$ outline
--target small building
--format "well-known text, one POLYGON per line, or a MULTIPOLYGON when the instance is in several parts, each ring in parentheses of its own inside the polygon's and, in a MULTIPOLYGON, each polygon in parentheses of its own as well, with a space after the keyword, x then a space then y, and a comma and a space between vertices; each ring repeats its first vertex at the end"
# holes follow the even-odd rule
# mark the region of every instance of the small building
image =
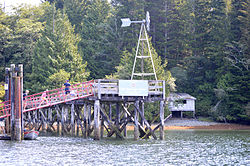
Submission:
POLYGON ((173 114, 179 114, 180 112, 181 119, 183 116, 183 112, 187 112, 189 111, 193 112, 193 117, 195 117, 195 102, 196 98, 186 93, 170 93, 170 94, 167 98, 168 105, 169 109, 172 113, 173 114))

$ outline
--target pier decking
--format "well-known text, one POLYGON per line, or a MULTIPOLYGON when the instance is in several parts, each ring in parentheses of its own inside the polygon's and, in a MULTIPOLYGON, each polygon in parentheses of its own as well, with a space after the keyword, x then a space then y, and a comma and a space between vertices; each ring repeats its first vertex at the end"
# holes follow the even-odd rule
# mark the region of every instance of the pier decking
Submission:
MULTIPOLYGON (((30 130, 34 129, 43 132, 54 132, 60 135, 82 136, 85 138, 92 137, 97 141, 105 136, 110 137, 114 135, 120 139, 124 139, 127 134, 126 128, 127 124, 132 122, 134 125, 134 139, 145 138, 152 136, 155 140, 157 137, 155 131, 160 128, 160 139, 164 139, 164 121, 170 117, 164 117, 165 85, 165 81, 148 80, 144 80, 147 84, 146 96, 136 94, 136 87, 131 95, 122 96, 121 91, 120 82, 123 80, 106 80, 100 79, 73 85, 72 84, 71 89, 72 94, 68 95, 64 95, 64 89, 62 88, 46 91, 48 103, 41 104, 41 93, 30 95, 24 100, 25 108, 23 111, 23 127, 30 130), (149 121, 144 114, 144 103, 152 103, 154 102, 159 103, 160 110, 156 112, 153 120, 149 121), (158 120, 159 124, 154 128, 150 125, 158 120)), ((9 118, 10 114, 10 100, 0 105, 0 109, 2 113, 1 117, 9 118)), ((124 80, 129 82, 134 80, 124 80)))

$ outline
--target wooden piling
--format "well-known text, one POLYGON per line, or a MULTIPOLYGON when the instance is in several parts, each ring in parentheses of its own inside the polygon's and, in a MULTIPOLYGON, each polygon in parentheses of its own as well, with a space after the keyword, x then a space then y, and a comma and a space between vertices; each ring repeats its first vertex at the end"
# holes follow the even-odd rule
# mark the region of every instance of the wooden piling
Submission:
POLYGON ((41 119, 42 131, 44 133, 46 133, 47 127, 46 116, 45 112, 47 111, 44 109, 39 109, 39 113, 41 118, 39 119, 41 119))
POLYGON ((110 102, 109 107, 109 119, 112 120, 112 104, 110 102))
POLYGON ((134 140, 138 140, 139 139, 139 135, 138 120, 138 113, 137 109, 139 109, 139 102, 140 101, 136 100, 135 105, 136 108, 134 110, 134 140))
POLYGON ((71 107, 71 136, 75 136, 75 117, 74 104, 72 104, 71 107))
POLYGON ((84 120, 83 118, 84 126, 84 132, 83 137, 86 138, 87 138, 87 134, 88 126, 89 125, 88 122, 88 107, 86 103, 84 103, 84 120))
POLYGON ((104 120, 102 116, 101 118, 101 132, 100 130, 101 139, 103 139, 104 133, 104 120))
MULTIPOLYGON (((142 100, 141 105, 141 109, 143 117, 144 117, 144 102, 142 100)), ((143 118, 141 118, 141 125, 144 127, 145 126, 143 118)))
POLYGON ((15 80, 15 88, 14 101, 15 99, 14 103, 15 107, 14 113, 15 119, 14 133, 15 131, 14 138, 12 139, 19 141, 23 140, 22 139, 22 123, 21 110, 22 112, 21 106, 22 108, 21 103, 21 92, 20 94, 21 86, 20 77, 16 77, 14 78, 15 80))
POLYGON ((91 129, 90 131, 91 127, 91 105, 89 104, 87 105, 88 113, 87 118, 88 116, 87 121, 87 137, 89 137, 91 133, 91 129))
POLYGON ((53 124, 52 120, 53 122, 52 118, 53 120, 52 115, 52 108, 49 108, 48 111, 48 115, 47 124, 48 122, 47 127, 47 131, 51 132, 52 130, 53 124))
POLYGON ((127 126, 128 121, 127 117, 128 118, 127 112, 124 112, 124 121, 125 125, 124 132, 124 137, 127 137, 127 130, 126 126, 127 126))
MULTIPOLYGON (((116 127, 118 130, 120 127, 120 106, 118 102, 116 104, 116 117, 115 121, 116 127)), ((118 134, 116 132, 116 138, 120 138, 118 134)))
POLYGON ((14 92, 15 88, 14 87, 14 77, 16 77, 16 73, 14 72, 15 68, 15 65, 13 64, 11 64, 11 71, 10 76, 11 82, 10 80, 11 84, 11 88, 10 92, 11 90, 10 96, 11 94, 10 98, 11 102, 11 119, 10 117, 11 123, 10 122, 11 126, 11 139, 14 140, 15 136, 15 130, 14 132, 15 125, 15 121, 14 123, 15 119, 14 104, 15 99, 14 92))
POLYGON ((164 140, 164 101, 160 101, 160 119, 161 123, 160 128, 160 140, 164 140))
POLYGON ((100 140, 100 102, 99 100, 95 100, 94 107, 94 140, 100 140))
POLYGON ((21 111, 20 109, 21 113, 21 138, 23 141, 24 137, 24 127, 23 112, 23 65, 21 64, 18 65, 19 69, 20 83, 20 92, 21 100, 20 98, 21 102, 20 100, 21 104, 21 111))
MULTIPOLYGON (((5 68, 5 101, 6 101, 10 100, 10 96, 11 84, 10 79, 11 81, 10 76, 10 68, 5 68)), ((10 133, 10 117, 6 117, 5 124, 5 133, 8 134, 10 133)))
MULTIPOLYGON (((79 136, 79 129, 81 121, 80 120, 79 111, 78 113, 79 109, 76 110, 77 118, 77 126, 76 135, 79 136)), ((85 130, 86 132, 86 127, 85 130)), ((85 126, 85 123, 84 124, 85 126)), ((84 134, 83 133, 83 135, 84 135, 84 134)))
POLYGON ((34 117, 34 121, 33 119, 35 126, 35 130, 37 131, 39 126, 38 125, 38 110, 33 111, 34 115, 33 114, 34 117))
POLYGON ((59 110, 59 106, 55 106, 57 107, 54 109, 56 109, 57 117, 57 134, 59 137, 60 133, 60 118, 61 120, 59 110))
POLYGON ((65 106, 62 107, 61 120, 61 135, 64 136, 65 135, 65 131, 64 133, 65 129, 64 127, 66 126, 64 125, 65 121, 65 106))

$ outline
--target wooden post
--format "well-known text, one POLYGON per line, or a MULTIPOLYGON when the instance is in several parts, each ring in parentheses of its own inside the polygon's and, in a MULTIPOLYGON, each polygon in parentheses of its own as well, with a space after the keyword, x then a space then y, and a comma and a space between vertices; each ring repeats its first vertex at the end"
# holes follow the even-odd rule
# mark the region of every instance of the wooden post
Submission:
POLYGON ((109 118, 112 122, 112 104, 110 102, 109 107, 109 118))
MULTIPOLYGON (((143 117, 144 117, 144 102, 142 100, 141 105, 141 109, 143 117)), ((144 127, 145 126, 143 118, 141 118, 141 125, 144 127)))
POLYGON ((88 109, 88 113, 87 118, 88 116, 87 121, 87 137, 89 137, 91 132, 90 130, 91 126, 91 106, 92 105, 88 104, 87 109, 88 109))
MULTIPOLYGON (((118 101, 116 104, 116 121, 115 119, 116 128, 119 129, 120 127, 120 107, 118 101)), ((116 132, 116 138, 120 138, 117 134, 116 132)))
POLYGON ((128 118, 127 120, 128 117, 127 112, 124 112, 125 123, 124 121, 125 125, 124 132, 124 137, 127 137, 127 127, 126 129, 128 118))
POLYGON ((84 124, 84 130, 83 137, 86 138, 87 138, 88 124, 89 126, 88 121, 88 109, 86 108, 90 107, 86 105, 88 104, 84 103, 84 120, 83 118, 84 124))
MULTIPOLYGON (((79 109, 75 110, 77 111, 77 126, 76 135, 79 136, 79 132, 80 122, 81 124, 80 120, 79 111, 78 113, 79 109)), ((85 130, 86 132, 86 127, 85 130)), ((84 135, 84 134, 83 133, 83 135, 84 135)))
POLYGON ((160 119, 161 123, 160 128, 160 140, 164 140, 164 101, 160 101, 160 119))
POLYGON ((14 87, 14 78, 12 77, 16 77, 16 75, 14 71, 15 69, 15 65, 13 64, 11 64, 11 71, 10 75, 11 73, 10 77, 11 81, 10 80, 11 84, 11 91, 10 95, 11 94, 10 98, 11 102, 11 124, 10 122, 11 126, 11 139, 14 140, 15 135, 14 131, 15 125, 14 120, 15 122, 14 109, 14 103, 15 99, 14 92, 15 88, 14 87))
POLYGON ((23 112, 23 65, 21 64, 18 65, 19 69, 20 83, 20 89, 21 103, 21 111, 20 109, 21 113, 21 138, 23 141, 24 137, 24 127, 23 112))
POLYGON ((45 117, 46 119, 45 114, 45 109, 39 109, 40 117, 42 118, 40 118, 42 122, 42 132, 45 133, 46 133, 47 123, 46 125, 46 121, 45 117))
POLYGON ((64 136, 64 129, 65 131, 64 126, 64 121, 65 123, 64 118, 65 114, 64 116, 65 112, 65 106, 62 107, 61 120, 61 135, 64 136))
POLYGON ((48 119, 47 123, 51 125, 48 125, 47 130, 48 131, 53 131, 51 129, 52 125, 51 127, 52 123, 52 108, 49 108, 48 111, 48 119), (49 126, 50 126, 50 127, 49 128, 49 126))
POLYGON ((38 130, 38 126, 39 128, 38 123, 38 110, 33 111, 34 113, 34 119, 33 119, 35 126, 35 130, 38 130))
MULTIPOLYGON (((6 68, 5 71, 5 101, 11 100, 10 99, 10 88, 11 90, 10 85, 11 85, 10 80, 10 68, 6 68)), ((10 133, 10 117, 6 117, 5 124, 5 133, 10 133)))
MULTIPOLYGON (((101 129, 100 133, 101 135, 101 139, 103 139, 104 135, 104 118, 105 117, 101 116, 101 129)), ((105 103, 104 105, 103 103, 101 109, 102 107, 104 112, 105 110, 105 103)))
POLYGON ((101 135, 101 139, 103 139, 104 133, 104 120, 102 116, 101 119, 101 129, 100 133, 101 135))
POLYGON ((15 139, 13 140, 21 141, 22 139, 22 131, 21 133, 22 126, 21 111, 22 111, 21 108, 22 107, 21 104, 21 94, 20 92, 21 88, 20 77, 16 77, 14 78, 15 82, 15 92, 14 99, 15 105, 14 103, 15 107, 14 114, 15 118, 15 122, 14 122, 15 124, 14 129, 15 135, 14 133, 14 138, 12 138, 12 140, 15 139))
POLYGON ((74 114, 75 116, 74 108, 74 104, 72 104, 71 107, 71 136, 75 136, 75 121, 74 114))
POLYGON ((59 137, 60 133, 60 117, 59 110, 59 106, 56 106, 57 118, 57 134, 59 137))
POLYGON ((134 125, 134 140, 138 140, 139 139, 139 135, 138 120, 138 113, 137 108, 138 110, 139 108, 139 102, 137 99, 135 102, 135 105, 137 109, 135 109, 134 110, 134 122, 135 120, 134 125))
POLYGON ((28 115, 28 120, 29 126, 29 130, 31 130, 31 121, 32 123, 31 116, 31 112, 29 110, 28 115))
POLYGON ((95 100, 94 107, 94 140, 100 140, 100 102, 99 100, 95 100))

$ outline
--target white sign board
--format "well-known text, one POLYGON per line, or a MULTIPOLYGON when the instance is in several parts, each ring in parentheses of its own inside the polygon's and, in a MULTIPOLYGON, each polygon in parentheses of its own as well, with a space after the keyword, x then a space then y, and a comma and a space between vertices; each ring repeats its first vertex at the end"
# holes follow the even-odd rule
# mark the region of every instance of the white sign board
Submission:
POLYGON ((148 96, 148 81, 146 80, 119 80, 119 96, 148 96))

